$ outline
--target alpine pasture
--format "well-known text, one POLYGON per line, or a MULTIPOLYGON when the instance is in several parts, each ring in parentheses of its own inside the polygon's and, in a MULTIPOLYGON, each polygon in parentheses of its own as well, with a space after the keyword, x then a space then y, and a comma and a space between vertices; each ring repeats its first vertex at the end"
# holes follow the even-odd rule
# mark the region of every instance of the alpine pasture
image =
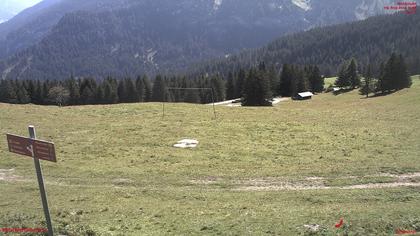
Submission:
POLYGON ((65 107, 0 104, 0 175, 0 227, 42 227, 44 218, 32 159, 8 153, 5 133, 12 133, 27 136, 27 125, 35 125, 39 139, 55 141, 58 163, 42 162, 51 214, 56 233, 67 235, 301 235, 307 234, 334 235, 348 233, 352 235, 389 235, 400 229, 420 231, 420 77, 415 76, 412 87, 386 96, 380 96, 366 99, 354 91, 335 96, 331 93, 320 94, 307 101, 284 101, 272 107, 254 108, 216 106, 217 119, 213 119, 212 106, 183 104, 167 104, 162 118, 162 104, 154 103, 65 107), (183 138, 196 138, 200 142, 196 149, 177 149, 172 146, 183 138), (344 218, 344 225, 339 228, 333 227, 340 219, 344 218), (318 228, 314 232, 305 225, 314 225, 318 228))

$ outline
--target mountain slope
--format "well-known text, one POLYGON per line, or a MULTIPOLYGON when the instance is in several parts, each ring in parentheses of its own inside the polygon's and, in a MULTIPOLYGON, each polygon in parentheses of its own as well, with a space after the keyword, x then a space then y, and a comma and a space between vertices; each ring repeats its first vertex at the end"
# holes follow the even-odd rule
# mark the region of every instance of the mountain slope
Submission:
MULTIPOLYGON (((10 32, 3 43, 3 55, 9 57, 0 64, 0 75, 4 78, 16 78, 61 79, 72 74, 76 76, 102 76, 111 75, 122 76, 143 73, 162 73, 183 70, 193 63, 217 56, 223 56, 237 52, 244 48, 258 47, 282 35, 319 26, 355 20, 372 14, 383 13, 382 8, 360 13, 359 8, 364 5, 385 5, 388 0, 353 0, 340 2, 328 0, 311 1, 306 0, 137 0, 101 1, 97 0, 87 1, 75 0, 70 4, 68 0, 46 0, 54 2, 39 13, 30 13, 38 16, 18 30, 10 32), (41 18, 47 19, 45 24, 39 23, 41 18), (84 12, 76 11, 83 8, 84 12), (26 47, 30 47, 22 51, 26 47)), ((16 23, 12 19, 11 24, 16 23)))
POLYGON ((269 65, 274 65, 278 67, 285 63, 290 64, 299 64, 304 65, 313 64, 318 65, 323 72, 328 75, 332 75, 336 73, 338 68, 344 61, 354 57, 363 65, 370 63, 377 67, 393 52, 401 53, 406 58, 409 68, 412 73, 420 73, 420 25, 420 14, 414 14, 410 15, 404 14, 396 14, 391 16, 381 16, 373 17, 363 21, 344 24, 315 29, 305 32, 298 33, 283 37, 274 41, 266 46, 258 49, 246 51, 228 58, 223 58, 211 61, 192 67, 190 73, 194 74, 219 73, 226 74, 236 68, 245 68, 250 67, 262 61, 269 65))

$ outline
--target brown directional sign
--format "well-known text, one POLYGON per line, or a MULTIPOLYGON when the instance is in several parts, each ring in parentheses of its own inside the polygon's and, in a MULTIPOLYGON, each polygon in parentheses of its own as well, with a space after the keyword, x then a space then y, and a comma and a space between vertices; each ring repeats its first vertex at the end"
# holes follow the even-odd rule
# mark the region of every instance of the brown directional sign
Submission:
POLYGON ((36 140, 20 136, 15 135, 7 134, 8 147, 10 152, 22 155, 27 156, 33 157, 38 159, 56 162, 55 148, 53 143, 40 140, 36 140))

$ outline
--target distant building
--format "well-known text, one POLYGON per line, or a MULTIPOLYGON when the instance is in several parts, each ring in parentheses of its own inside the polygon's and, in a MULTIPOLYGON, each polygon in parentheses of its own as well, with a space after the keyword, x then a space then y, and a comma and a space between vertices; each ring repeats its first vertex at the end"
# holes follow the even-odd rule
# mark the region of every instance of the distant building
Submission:
POLYGON ((298 100, 306 100, 311 99, 314 95, 313 93, 309 92, 301 92, 303 93, 298 93, 297 97, 295 98, 298 100))

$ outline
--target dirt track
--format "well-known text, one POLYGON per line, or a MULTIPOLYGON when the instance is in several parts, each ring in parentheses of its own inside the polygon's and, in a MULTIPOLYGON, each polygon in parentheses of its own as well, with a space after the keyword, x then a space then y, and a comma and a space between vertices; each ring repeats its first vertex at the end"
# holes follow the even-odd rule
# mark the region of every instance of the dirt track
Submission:
MULTIPOLYGON (((316 190, 339 189, 345 190, 350 189, 374 189, 400 187, 420 187, 420 172, 397 175, 384 173, 384 174, 361 176, 349 176, 337 178, 337 179, 346 180, 361 178, 366 177, 372 178, 379 177, 391 177, 395 180, 382 183, 371 183, 335 186, 328 186, 324 183, 329 179, 321 177, 307 177, 299 181, 291 181, 286 178, 277 177, 259 178, 231 180, 226 180, 216 177, 210 177, 199 179, 194 179, 189 182, 197 186, 210 186, 214 184, 223 183, 230 185, 232 191, 276 191, 299 190, 316 190)), ((45 182, 49 185, 64 186, 87 187, 135 188, 135 181, 123 179, 116 179, 107 184, 98 186, 78 184, 65 184, 58 182, 45 182), (118 183, 124 180, 124 184, 128 181, 134 185, 131 186, 125 186, 118 183)), ((24 177, 16 175, 14 169, 0 169, 0 182, 30 182, 35 180, 24 179, 24 177)))

